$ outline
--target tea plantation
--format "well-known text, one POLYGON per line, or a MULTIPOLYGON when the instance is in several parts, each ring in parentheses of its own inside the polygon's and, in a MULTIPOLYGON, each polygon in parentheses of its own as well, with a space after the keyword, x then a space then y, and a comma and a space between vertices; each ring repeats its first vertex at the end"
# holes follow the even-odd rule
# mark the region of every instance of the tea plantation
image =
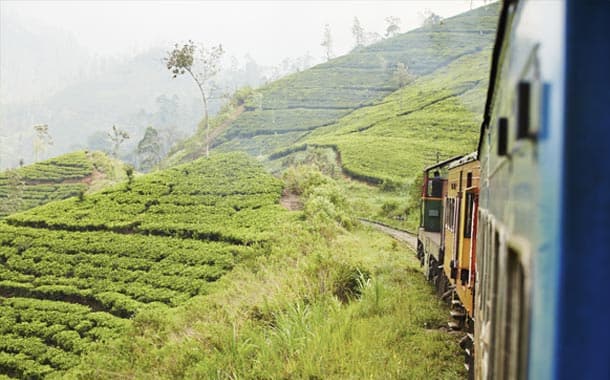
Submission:
POLYGON ((215 156, 154 174, 143 176, 94 194, 52 203, 21 213, 7 216, 0 225, 0 373, 11 377, 38 378, 63 371, 79 363, 79 355, 98 342, 109 340, 121 333, 128 318, 145 308, 165 308, 178 305, 196 295, 205 294, 208 286, 226 273, 241 259, 259 253, 282 210, 278 204, 282 183, 265 172, 262 167, 241 154, 215 156))
POLYGON ((0 172, 0 217, 19 211, 26 210, 52 201, 64 199, 82 194, 103 182, 111 182, 126 176, 123 172, 123 164, 108 157, 102 152, 77 151, 15 169, 0 172))
MULTIPOLYGON (((428 26, 355 50, 350 53, 304 71, 296 73, 257 89, 245 102, 246 109, 213 144, 214 149, 221 151, 245 151, 256 156, 267 155, 305 141, 319 129, 336 123, 356 110, 360 110, 359 115, 369 112, 369 107, 387 103, 387 97, 399 89, 396 70, 400 62, 408 68, 409 76, 414 79, 430 76, 463 58, 486 51, 487 61, 494 38, 499 4, 495 3, 445 20, 441 24, 428 26)), ((416 97, 403 100, 404 112, 421 107, 416 97)), ((400 140, 375 142, 375 149, 389 141, 393 150, 401 144, 400 140)), ((487 74, 486 69, 477 73, 475 81, 485 81, 487 74)), ((432 94, 427 92, 423 100, 440 99, 444 94, 432 94)), ((356 150, 367 145, 369 140, 349 144, 356 150)), ((419 87, 417 81, 407 85, 417 93, 419 87)), ((174 152, 178 156, 191 157, 187 152, 174 152)), ((459 76, 449 76, 449 86, 459 76)), ((486 83, 480 83, 479 87, 484 88, 486 83)), ((362 169, 355 167, 356 173, 362 169)), ((404 173, 391 174, 402 176, 404 173)))

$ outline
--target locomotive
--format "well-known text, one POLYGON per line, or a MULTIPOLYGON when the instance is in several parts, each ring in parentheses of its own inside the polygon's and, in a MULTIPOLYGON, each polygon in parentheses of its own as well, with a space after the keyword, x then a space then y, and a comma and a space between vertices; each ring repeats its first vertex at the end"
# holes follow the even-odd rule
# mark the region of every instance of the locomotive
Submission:
POLYGON ((607 166, 610 161, 610 44, 610 1, 597 0, 535 1, 505 0, 502 5, 492 59, 489 85, 477 151, 424 168, 421 221, 418 236, 418 256, 424 265, 426 276, 434 282, 440 294, 451 302, 453 320, 450 327, 466 331, 463 341, 470 378, 480 379, 610 379, 610 299, 606 287, 610 274, 610 174, 607 166))

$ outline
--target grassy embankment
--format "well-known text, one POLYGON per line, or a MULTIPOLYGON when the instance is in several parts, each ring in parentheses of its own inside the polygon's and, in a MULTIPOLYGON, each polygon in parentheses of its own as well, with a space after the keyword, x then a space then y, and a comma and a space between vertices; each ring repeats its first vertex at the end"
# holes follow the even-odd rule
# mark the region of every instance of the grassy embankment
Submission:
POLYGON ((1 299, 0 374, 11 377, 114 378, 417 378, 453 378, 463 376, 456 336, 442 329, 448 314, 424 281, 411 253, 401 243, 355 224, 343 191, 335 182, 309 169, 290 170, 285 176, 286 186, 301 196, 305 209, 294 212, 283 211, 277 204, 282 184, 262 170, 260 165, 241 155, 218 156, 137 178, 101 192, 54 203, 8 217, 0 223, 1 299))

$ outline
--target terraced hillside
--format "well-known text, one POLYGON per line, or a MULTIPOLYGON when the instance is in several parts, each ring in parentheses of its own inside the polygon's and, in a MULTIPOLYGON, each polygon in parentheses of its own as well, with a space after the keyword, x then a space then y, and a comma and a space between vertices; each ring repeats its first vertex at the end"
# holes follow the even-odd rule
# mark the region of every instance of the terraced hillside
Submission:
POLYGON ((93 152, 77 151, 19 168, 5 171, 0 173, 0 217, 19 211, 26 210, 52 201, 64 199, 81 194, 91 189, 96 189, 106 182, 111 182, 124 178, 125 174, 120 163, 111 159, 101 152, 93 152))
MULTIPOLYGON (((396 74, 399 62, 405 64, 412 78, 421 78, 447 67, 461 59, 478 54, 490 48, 494 38, 498 7, 496 3, 446 20, 442 24, 425 27, 388 39, 317 66, 308 70, 288 76, 258 90, 246 100, 246 109, 213 144, 217 151, 242 150, 254 155, 267 155, 306 140, 319 129, 336 123, 343 117, 358 109, 366 109, 370 106, 385 102, 385 98, 398 89, 396 74)), ((405 99, 404 109, 416 109, 418 104, 408 104, 409 99, 405 99)), ((481 70, 475 80, 485 80, 487 70, 481 70)), ((176 156, 189 156, 184 152, 177 152, 176 156)), ((384 142, 378 141, 376 147, 382 147, 384 142)))
POLYGON ((352 177, 375 183, 403 183, 412 178, 424 167, 437 160, 475 150, 487 86, 486 73, 488 69, 491 49, 484 49, 477 53, 464 56, 431 74, 418 78, 414 83, 391 94, 378 104, 356 110, 332 125, 318 129, 309 135, 300 143, 271 155, 274 160, 309 146, 330 147, 339 153, 343 170, 352 177))
POLYGON ((59 374, 79 363, 80 355, 99 342, 117 337, 128 323, 127 319, 140 310, 154 308, 164 309, 181 304, 195 295, 205 294, 210 284, 232 269, 236 262, 259 251, 282 211, 278 203, 282 184, 242 153, 217 156, 137 178, 97 193, 55 202, 21 213, 10 215, 0 222, 0 375, 21 378, 40 378, 50 374, 59 374))

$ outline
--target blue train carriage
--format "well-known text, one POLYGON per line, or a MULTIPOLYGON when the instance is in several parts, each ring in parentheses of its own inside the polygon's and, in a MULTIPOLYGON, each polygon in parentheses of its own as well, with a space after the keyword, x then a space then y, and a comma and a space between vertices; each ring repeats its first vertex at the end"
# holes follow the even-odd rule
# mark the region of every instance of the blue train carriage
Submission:
POLYGON ((450 163, 460 159, 463 156, 457 156, 424 168, 422 188, 420 218, 420 224, 418 232, 418 243, 417 256, 422 264, 426 278, 430 281, 433 281, 437 287, 438 292, 442 293, 444 288, 441 282, 443 251, 442 227, 443 213, 443 199, 447 192, 447 167, 450 163))
POLYGON ((610 157, 610 1, 569 0, 565 1, 507 1, 503 3, 493 55, 491 76, 478 151, 481 167, 475 308, 475 375, 477 379, 610 379, 610 304, 607 286, 610 275, 610 177, 608 170, 610 157))

